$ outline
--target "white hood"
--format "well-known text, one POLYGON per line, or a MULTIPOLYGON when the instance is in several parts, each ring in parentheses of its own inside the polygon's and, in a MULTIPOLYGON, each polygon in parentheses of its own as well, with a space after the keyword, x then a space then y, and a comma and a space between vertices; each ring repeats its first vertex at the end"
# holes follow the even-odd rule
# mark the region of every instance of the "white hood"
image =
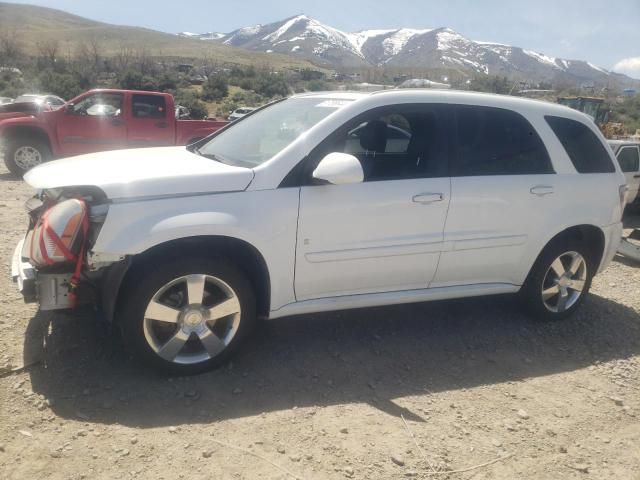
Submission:
POLYGON ((231 166, 191 153, 184 147, 161 147, 103 152, 85 155, 49 162, 35 168, 27 173, 24 178, 29 185, 37 189, 48 189, 72 186, 96 186, 103 190, 109 199, 114 199, 168 195, 180 195, 198 193, 208 193, 245 190, 253 178, 253 171, 247 168, 231 166))

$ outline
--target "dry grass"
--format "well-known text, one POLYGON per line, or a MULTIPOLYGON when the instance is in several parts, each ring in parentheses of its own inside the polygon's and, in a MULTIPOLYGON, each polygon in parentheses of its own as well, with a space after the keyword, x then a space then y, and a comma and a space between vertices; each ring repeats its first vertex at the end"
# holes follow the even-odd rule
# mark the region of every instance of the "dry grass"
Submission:
POLYGON ((106 56, 116 55, 124 49, 133 50, 137 52, 144 50, 146 54, 154 57, 192 59, 206 59, 210 62, 224 64, 252 65, 276 69, 313 67, 310 63, 282 55, 253 52, 212 42, 184 38, 171 34, 138 27, 112 25, 91 20, 56 10, 37 6, 0 3, 0 33, 8 33, 16 36, 23 51, 32 55, 38 54, 38 44, 58 42, 60 53, 66 55, 75 53, 81 45, 97 42, 101 53, 106 56))

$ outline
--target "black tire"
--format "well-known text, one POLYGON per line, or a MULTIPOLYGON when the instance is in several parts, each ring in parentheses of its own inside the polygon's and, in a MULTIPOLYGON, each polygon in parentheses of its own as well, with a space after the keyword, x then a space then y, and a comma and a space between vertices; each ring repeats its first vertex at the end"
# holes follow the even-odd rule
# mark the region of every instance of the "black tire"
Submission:
MULTIPOLYGON (((594 274, 597 268, 591 252, 587 245, 578 239, 566 238, 561 237, 549 243, 541 253, 534 264, 525 282, 520 291, 520 297, 527 311, 534 319, 542 321, 559 321, 572 315, 580 306, 588 294, 594 274), (547 277, 553 262, 562 255, 570 252, 576 252, 582 256, 585 262, 584 285, 578 297, 569 307, 562 311, 553 311, 545 304, 542 293, 548 286, 551 279, 547 277)), ((567 264, 567 257, 563 257, 564 263, 567 264)), ((550 298, 548 302, 553 303, 554 299, 550 298)))
POLYGON ((16 177, 21 178, 25 175, 30 168, 24 168, 17 163, 16 162, 16 154, 22 147, 28 147, 37 151, 41 159, 41 164, 52 159, 52 153, 47 143, 43 140, 37 137, 33 137, 24 135, 21 135, 14 138, 7 139, 4 154, 4 162, 8 170, 16 177))
MULTIPOLYGON (((163 264, 154 265, 150 262, 140 267, 126 283, 128 290, 119 305, 117 320, 119 322, 124 344, 133 355, 153 367, 170 374, 185 375, 192 375, 216 368, 232 356, 244 339, 253 329, 256 322, 256 303, 252 286, 246 274, 234 264, 222 258, 190 257, 172 260, 163 264), (162 288, 176 279, 193 274, 203 274, 220 280, 234 291, 240 306, 239 321, 234 335, 222 351, 211 358, 193 363, 179 363, 162 358, 154 349, 145 335, 145 314, 149 303, 162 288)), ((184 318, 174 326, 167 325, 177 331, 188 321, 184 318)), ((192 332, 189 337, 193 347, 199 340, 192 332)), ((200 342, 199 346, 204 350, 204 345, 200 342)))

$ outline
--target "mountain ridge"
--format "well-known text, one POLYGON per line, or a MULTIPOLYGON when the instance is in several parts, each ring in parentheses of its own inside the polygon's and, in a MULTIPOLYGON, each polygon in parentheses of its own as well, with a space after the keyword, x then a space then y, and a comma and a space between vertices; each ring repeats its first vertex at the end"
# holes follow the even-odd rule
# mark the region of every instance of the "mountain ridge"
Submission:
POLYGON ((525 48, 495 42, 475 41, 447 27, 418 29, 408 28, 365 30, 357 32, 345 32, 325 24, 303 13, 277 22, 242 27, 226 34, 218 34, 214 40, 210 35, 207 39, 228 45, 255 51, 284 54, 304 59, 322 67, 342 68, 390 67, 401 68, 452 69, 467 75, 496 75, 525 80, 557 82, 570 82, 603 87, 628 85, 639 86, 640 81, 605 69, 583 60, 557 58, 525 48))

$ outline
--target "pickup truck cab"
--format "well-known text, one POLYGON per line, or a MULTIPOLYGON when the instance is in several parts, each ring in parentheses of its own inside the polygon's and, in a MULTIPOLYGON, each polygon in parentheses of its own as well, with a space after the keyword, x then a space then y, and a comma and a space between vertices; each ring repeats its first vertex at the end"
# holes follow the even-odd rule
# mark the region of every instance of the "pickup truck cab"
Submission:
POLYGON ((640 142, 624 140, 609 140, 608 142, 614 153, 621 169, 626 178, 628 187, 627 201, 630 206, 637 206, 639 200, 638 196, 640 188, 640 142))
POLYGON ((626 182, 607 143, 590 117, 563 106, 512 97, 463 92, 410 90, 369 93, 330 92, 299 95, 273 103, 188 147, 156 148, 100 153, 44 164, 27 173, 24 180, 39 192, 27 203, 31 223, 25 238, 15 249, 12 272, 26 300, 37 301, 44 310, 71 308, 75 302, 99 305, 106 319, 121 329, 124 341, 135 354, 154 365, 181 373, 194 373, 221 364, 240 344, 258 320, 334 310, 518 292, 535 318, 558 321, 576 311, 588 293, 592 278, 612 260, 621 239, 626 182))
POLYGON ((203 138, 222 127, 227 122, 186 120, 176 119, 174 100, 170 94, 141 91, 119 90, 91 90, 56 108, 50 106, 30 104, 10 105, 0 109, 0 142, 3 146, 5 164, 14 175, 21 176, 30 169, 48 160, 102 151, 138 147, 186 145, 203 138))

